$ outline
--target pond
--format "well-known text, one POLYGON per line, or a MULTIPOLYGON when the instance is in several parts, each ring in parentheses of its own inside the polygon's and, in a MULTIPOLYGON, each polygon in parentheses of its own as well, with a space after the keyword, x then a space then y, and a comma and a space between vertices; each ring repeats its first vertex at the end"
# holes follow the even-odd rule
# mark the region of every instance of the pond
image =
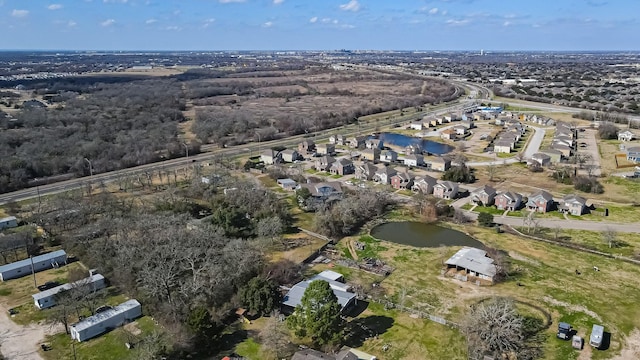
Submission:
POLYGON ((441 246, 466 246, 480 248, 484 248, 484 244, 461 232, 436 225, 417 222, 389 222, 377 226, 372 229, 370 233, 374 238, 390 242, 417 247, 424 247, 433 248, 441 246))
POLYGON ((406 147, 413 144, 418 144, 426 152, 431 154, 440 155, 448 153, 452 151, 454 147, 450 145, 438 142, 405 135, 394 133, 385 133, 387 132, 379 134, 378 138, 382 140, 385 145, 389 145, 401 147, 406 147))

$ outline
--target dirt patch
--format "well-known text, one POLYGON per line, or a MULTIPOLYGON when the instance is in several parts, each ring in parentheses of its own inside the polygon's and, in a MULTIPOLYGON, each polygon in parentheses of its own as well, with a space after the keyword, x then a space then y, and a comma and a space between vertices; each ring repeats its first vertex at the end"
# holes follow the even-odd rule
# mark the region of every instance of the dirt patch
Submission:
POLYGON ((544 296, 543 300, 552 305, 564 307, 571 311, 584 313, 601 322, 603 321, 600 316, 596 313, 590 310, 583 306, 579 305, 574 305, 561 301, 560 301, 548 296, 544 296))
POLYGON ((133 323, 126 324, 124 327, 125 330, 135 336, 140 335, 142 332, 138 327, 136 322, 131 322, 133 323))
POLYGON ((44 339, 46 334, 44 325, 36 325, 20 326, 9 319, 7 313, 6 307, 0 306, 0 343, 2 355, 8 360, 16 359, 25 360, 43 360, 38 351, 40 342, 44 339))
POLYGON ((509 251, 509 256, 514 259, 517 260, 525 262, 538 266, 541 264, 537 261, 524 256, 521 254, 517 252, 513 251, 509 251))
POLYGON ((621 354, 611 359, 612 360, 621 360, 636 359, 640 359, 640 330, 634 329, 625 340, 626 344, 625 348, 622 349, 621 354))

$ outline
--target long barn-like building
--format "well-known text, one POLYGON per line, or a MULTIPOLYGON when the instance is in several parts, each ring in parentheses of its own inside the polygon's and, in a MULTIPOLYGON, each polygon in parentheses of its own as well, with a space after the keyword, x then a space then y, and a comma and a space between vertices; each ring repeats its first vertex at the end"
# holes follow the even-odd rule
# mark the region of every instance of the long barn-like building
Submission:
POLYGON ((71 283, 64 284, 32 295, 36 307, 41 310, 55 306, 56 302, 56 295, 60 294, 73 288, 88 288, 92 291, 97 291, 106 287, 106 284, 104 276, 100 274, 95 274, 87 278, 71 283))
POLYGON ((59 250, 53 252, 37 256, 31 258, 0 266, 0 279, 3 281, 18 278, 29 275, 33 272, 37 272, 60 266, 66 264, 67 258, 67 253, 63 250, 59 250))
POLYGON ((136 299, 132 299, 105 311, 86 318, 78 323, 71 325, 70 330, 71 338, 80 342, 87 340, 100 335, 112 329, 134 320, 142 315, 141 305, 136 299))

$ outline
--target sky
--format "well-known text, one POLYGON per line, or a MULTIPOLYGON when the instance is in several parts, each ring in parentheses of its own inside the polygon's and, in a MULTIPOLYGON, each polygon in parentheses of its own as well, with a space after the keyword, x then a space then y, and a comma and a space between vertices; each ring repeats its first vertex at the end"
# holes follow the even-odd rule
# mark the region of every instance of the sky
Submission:
POLYGON ((598 50, 640 50, 640 0, 50 0, 0 0, 0 50, 332 50, 336 49, 387 50, 551 50, 555 51, 598 50))

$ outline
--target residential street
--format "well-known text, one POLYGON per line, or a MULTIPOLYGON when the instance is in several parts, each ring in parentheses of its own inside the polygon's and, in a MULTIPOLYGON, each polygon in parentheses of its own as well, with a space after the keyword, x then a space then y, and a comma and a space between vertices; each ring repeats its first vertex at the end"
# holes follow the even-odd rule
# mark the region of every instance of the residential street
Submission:
MULTIPOLYGON (((524 152, 524 159, 530 158, 534 154, 538 152, 545 135, 546 130, 543 128, 529 126, 529 129, 535 129, 535 132, 532 136, 524 152)), ((518 160, 515 156, 511 158, 495 160, 491 161, 469 162, 466 164, 469 166, 486 166, 493 165, 512 164, 518 162, 518 160)))

